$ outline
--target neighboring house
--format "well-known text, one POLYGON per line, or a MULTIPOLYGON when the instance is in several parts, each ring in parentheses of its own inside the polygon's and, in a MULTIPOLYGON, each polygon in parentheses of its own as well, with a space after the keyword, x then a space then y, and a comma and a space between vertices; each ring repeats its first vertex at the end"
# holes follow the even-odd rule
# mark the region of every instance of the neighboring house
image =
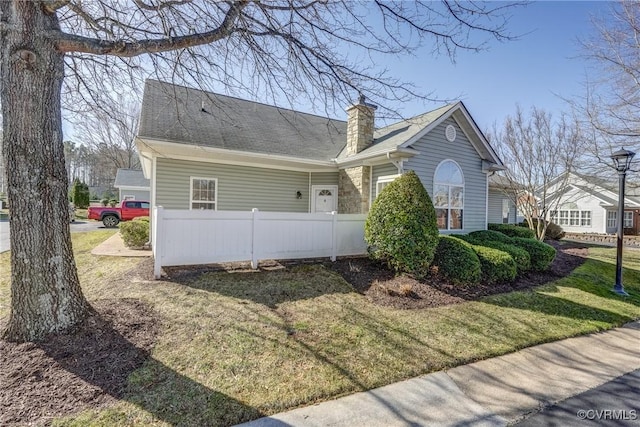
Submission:
POLYGON ((488 204, 488 223, 492 223, 513 224, 518 222, 518 215, 516 206, 513 200, 515 197, 508 195, 513 189, 506 177, 494 174, 489 175, 488 204))
MULTIPOLYGON (((571 173, 564 188, 560 188, 560 184, 552 184, 549 189, 549 198, 558 206, 549 213, 549 218, 568 232, 585 233, 605 233, 609 234, 616 233, 617 227, 618 193, 617 182, 610 182, 597 178, 571 173)), ((623 226, 625 234, 639 235, 640 227, 640 197, 634 196, 625 196, 623 226)))
POLYGON ((146 179, 142 170, 126 169, 121 168, 117 170, 114 186, 119 192, 119 201, 126 200, 137 200, 150 201, 150 182, 147 177, 146 179))
MULTIPOLYGON (((152 205, 172 209, 250 210, 255 207, 262 211, 366 213, 383 187, 407 170, 414 170, 433 199, 441 232, 468 232, 487 228, 490 198, 488 175, 505 168, 497 156, 461 101, 379 129, 374 126, 375 107, 362 100, 348 108, 346 122, 156 81, 148 80, 145 86, 139 130, 136 142, 145 176, 150 179, 152 205)), ((496 202, 502 208, 502 198, 496 202)))

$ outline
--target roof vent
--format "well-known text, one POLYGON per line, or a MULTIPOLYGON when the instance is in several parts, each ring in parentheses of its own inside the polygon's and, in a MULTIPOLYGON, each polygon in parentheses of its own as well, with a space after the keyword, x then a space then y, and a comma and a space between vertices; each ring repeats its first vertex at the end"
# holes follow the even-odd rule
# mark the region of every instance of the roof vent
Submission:
POLYGON ((446 138, 449 142, 453 142, 456 138, 457 133, 455 127, 452 125, 448 125, 445 130, 445 134, 446 138))

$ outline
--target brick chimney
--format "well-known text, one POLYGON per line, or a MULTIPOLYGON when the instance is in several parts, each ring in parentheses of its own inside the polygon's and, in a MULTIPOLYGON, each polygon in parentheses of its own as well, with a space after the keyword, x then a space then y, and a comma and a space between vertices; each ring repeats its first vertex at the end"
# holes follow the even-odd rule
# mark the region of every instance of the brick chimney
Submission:
MULTIPOLYGON (((370 184, 370 166, 356 166, 339 170, 338 207, 338 213, 367 213, 369 208, 370 184)), ((376 106, 365 103, 365 97, 360 95, 358 103, 347 108, 348 117, 347 122, 347 131, 346 156, 354 156, 371 145, 373 141, 374 129, 374 113, 376 106)))
POLYGON ((357 104, 352 105, 346 109, 348 114, 347 121, 347 137, 346 156, 352 156, 362 151, 373 143, 374 125, 374 114, 376 106, 366 103, 364 95, 361 94, 357 104))

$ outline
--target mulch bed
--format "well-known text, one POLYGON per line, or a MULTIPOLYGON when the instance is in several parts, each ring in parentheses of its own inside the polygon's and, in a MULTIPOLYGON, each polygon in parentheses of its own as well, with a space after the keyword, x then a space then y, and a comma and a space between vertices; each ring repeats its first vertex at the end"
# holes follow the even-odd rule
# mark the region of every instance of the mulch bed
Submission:
POLYGON ((140 367, 149 356, 158 331, 158 322, 150 307, 138 300, 132 299, 97 300, 93 305, 98 313, 88 318, 73 334, 53 335, 41 343, 27 343, 19 344, 0 341, 0 425, 47 425, 53 417, 60 417, 86 409, 109 405, 124 395, 129 374, 140 367))
MULTIPOLYGON (((0 340, 0 425, 48 425, 53 417, 66 416, 87 409, 109 405, 125 395, 128 376, 148 359, 159 329, 159 322, 149 306, 136 299, 113 299, 94 302, 96 314, 90 317, 72 334, 51 336, 42 343, 15 344, 0 340)), ((434 275, 423 282, 406 276, 396 276, 382 265, 365 258, 341 259, 334 263, 326 262, 326 267, 338 272, 359 292, 366 296, 373 303, 400 309, 414 309, 454 304, 488 295, 531 288, 565 276, 582 263, 587 255, 587 249, 582 243, 566 243, 562 246, 556 245, 558 252, 550 271, 526 275, 513 283, 498 285, 481 284, 470 287, 454 286, 434 275)), ((175 268, 169 271, 169 275, 183 278, 202 273, 203 268, 175 268)), ((144 261, 135 273, 150 278, 152 263, 144 261)), ((264 267, 265 270, 285 268, 292 263, 264 267)), ((238 271, 238 265, 228 265, 221 269, 238 271)))
POLYGON ((525 290, 566 276, 585 261, 589 251, 584 243, 574 242, 565 242, 561 245, 556 242, 546 242, 557 248, 557 254, 549 270, 540 273, 531 272, 518 278, 513 283, 495 284, 478 283, 472 286, 456 286, 434 274, 421 281, 407 276, 395 276, 382 264, 366 258, 354 258, 340 259, 334 263, 326 263, 327 267, 339 273, 359 292, 366 296, 371 303, 398 309, 416 309, 461 303, 468 300, 475 300, 485 296, 519 290, 525 290))

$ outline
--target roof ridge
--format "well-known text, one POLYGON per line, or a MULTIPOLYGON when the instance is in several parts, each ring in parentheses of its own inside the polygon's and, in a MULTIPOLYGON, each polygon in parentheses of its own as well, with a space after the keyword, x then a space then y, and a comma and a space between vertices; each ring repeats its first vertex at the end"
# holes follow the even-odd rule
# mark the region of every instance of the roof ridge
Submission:
POLYGON ((230 99, 259 105, 279 110, 289 111, 290 112, 334 121, 346 123, 346 119, 344 120, 329 117, 314 113, 309 113, 293 109, 265 103, 266 102, 257 101, 241 98, 237 96, 228 95, 188 86, 181 84, 176 84, 155 79, 147 78, 144 83, 151 82, 159 83, 162 85, 168 85, 192 91, 200 92, 218 97, 222 97, 230 99))
POLYGON ((381 131, 387 128, 411 121, 433 113, 441 109, 444 110, 441 115, 445 114, 448 111, 454 107, 462 101, 457 101, 454 103, 446 104, 446 105, 415 115, 405 119, 400 120, 380 128, 374 129, 377 131, 381 131))

